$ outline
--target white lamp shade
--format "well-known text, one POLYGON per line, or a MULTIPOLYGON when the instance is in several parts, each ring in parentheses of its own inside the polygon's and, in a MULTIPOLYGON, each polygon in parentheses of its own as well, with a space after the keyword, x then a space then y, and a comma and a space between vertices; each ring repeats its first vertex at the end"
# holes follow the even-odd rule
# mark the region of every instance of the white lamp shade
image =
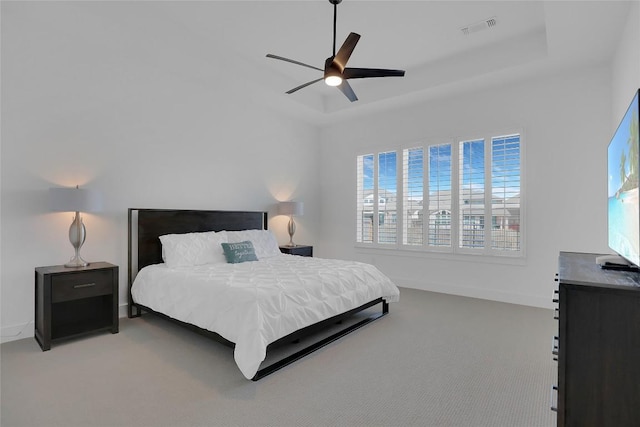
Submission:
POLYGON ((100 193, 94 190, 57 187, 49 189, 49 202, 50 210, 56 212, 98 212, 102 210, 102 198, 100 193))
POLYGON ((304 207, 303 202, 285 201, 287 202, 280 202, 278 206, 278 213, 282 215, 297 216, 302 216, 304 213, 304 207))

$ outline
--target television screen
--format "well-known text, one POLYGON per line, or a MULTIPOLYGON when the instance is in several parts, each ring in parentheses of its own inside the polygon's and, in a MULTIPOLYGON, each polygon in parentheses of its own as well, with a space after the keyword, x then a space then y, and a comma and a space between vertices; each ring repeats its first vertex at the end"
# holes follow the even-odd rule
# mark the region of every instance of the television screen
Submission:
POLYGON ((608 147, 608 235, 609 247, 628 261, 635 265, 640 267, 640 203, 638 191, 640 162, 639 155, 640 147, 639 132, 640 134, 639 91, 637 92, 614 134, 608 147))

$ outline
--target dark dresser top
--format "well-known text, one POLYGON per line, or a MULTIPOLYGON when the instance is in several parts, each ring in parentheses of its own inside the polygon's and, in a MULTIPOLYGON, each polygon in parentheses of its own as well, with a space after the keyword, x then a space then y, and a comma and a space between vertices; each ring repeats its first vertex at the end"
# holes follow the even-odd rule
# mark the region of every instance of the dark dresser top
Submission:
POLYGON ((567 252, 560 252, 559 259, 559 281, 564 284, 568 284, 582 286, 593 286, 636 291, 640 292, 640 273, 619 270, 603 269, 596 263, 596 258, 602 254, 567 252))

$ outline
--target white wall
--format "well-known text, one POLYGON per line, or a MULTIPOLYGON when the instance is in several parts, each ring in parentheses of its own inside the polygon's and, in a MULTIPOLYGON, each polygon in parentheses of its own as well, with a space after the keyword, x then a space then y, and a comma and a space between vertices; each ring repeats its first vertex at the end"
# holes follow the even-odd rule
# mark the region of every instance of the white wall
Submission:
POLYGON ((613 77, 612 82, 613 95, 612 110, 612 132, 616 129, 625 112, 628 107, 633 95, 640 87, 640 2, 636 1, 632 3, 618 48, 613 58, 612 69, 612 73, 613 77))
MULTIPOLYGON (((214 46, 207 44, 206 50, 195 40, 177 36, 172 27, 160 20, 143 18, 145 2, 117 3, 72 2, 2 3, 2 27, 1 290, 2 340, 33 336, 34 267, 66 263, 74 253, 67 236, 72 214, 47 212, 48 187, 78 185, 103 192, 105 211, 84 216, 88 235, 81 254, 89 261, 103 260, 120 265, 120 303, 126 303, 127 243, 126 220, 128 207, 254 210, 272 210, 277 198, 305 200, 305 216, 297 220, 299 241, 314 241, 310 236, 319 235, 319 201, 318 128, 274 111, 271 104, 260 98, 250 82, 236 78, 226 68, 242 61, 226 55, 224 64, 214 46), (136 27, 114 17, 124 17, 144 24, 136 27)), ((285 217, 275 216, 270 224, 282 244, 287 241, 285 217)))
POLYGON ((372 262, 402 286, 547 307, 551 307, 551 292, 559 250, 606 252, 606 149, 610 135, 611 93, 609 67, 603 66, 561 74, 427 102, 415 106, 334 125, 323 130, 322 144, 323 186, 322 239, 317 251, 321 255, 372 262), (393 148, 454 135, 469 136, 486 130, 507 131, 520 128, 524 132, 525 172, 526 258, 520 263, 509 262, 499 263, 467 256, 401 256, 385 251, 355 248, 355 156, 363 150, 393 148))

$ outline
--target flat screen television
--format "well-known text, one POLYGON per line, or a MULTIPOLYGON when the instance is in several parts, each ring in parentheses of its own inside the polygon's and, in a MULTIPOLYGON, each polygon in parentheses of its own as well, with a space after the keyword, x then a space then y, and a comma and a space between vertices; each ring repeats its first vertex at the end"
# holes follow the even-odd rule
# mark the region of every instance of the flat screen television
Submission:
POLYGON ((634 267, 640 266, 640 202, 639 198, 640 150, 640 88, 635 94, 631 103, 624 115, 608 146, 608 241, 609 247, 634 267))

